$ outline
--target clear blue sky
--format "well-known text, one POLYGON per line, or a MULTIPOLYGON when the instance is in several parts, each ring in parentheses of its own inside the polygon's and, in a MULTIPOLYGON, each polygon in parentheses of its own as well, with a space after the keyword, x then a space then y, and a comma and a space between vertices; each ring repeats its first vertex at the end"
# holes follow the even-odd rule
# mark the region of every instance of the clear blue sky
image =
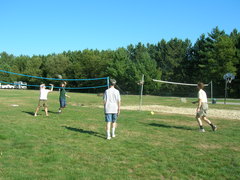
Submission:
POLYGON ((26 55, 46 55, 50 53, 59 53, 70 50, 96 49, 103 50, 110 49, 114 50, 119 47, 126 47, 130 44, 137 44, 138 42, 155 44, 162 39, 169 40, 175 37, 182 39, 188 38, 194 43, 201 34, 210 32, 214 27, 218 26, 228 34, 235 28, 240 32, 240 0, 83 0, 0 0, 0 52, 5 52, 13 54, 17 56, 21 54, 26 55))

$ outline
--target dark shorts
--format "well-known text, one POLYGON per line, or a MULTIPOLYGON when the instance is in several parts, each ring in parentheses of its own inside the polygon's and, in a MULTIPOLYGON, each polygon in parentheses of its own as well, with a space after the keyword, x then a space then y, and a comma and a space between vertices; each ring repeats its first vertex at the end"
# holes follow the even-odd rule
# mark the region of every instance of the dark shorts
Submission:
POLYGON ((60 105, 61 109, 62 108, 66 107, 67 103, 66 105, 66 99, 60 99, 62 98, 59 99, 60 105))
POLYGON ((48 107, 47 100, 39 100, 38 105, 38 107, 48 107))
POLYGON ((105 120, 106 122, 110 122, 115 123, 117 120, 118 115, 116 114, 105 114, 105 120))

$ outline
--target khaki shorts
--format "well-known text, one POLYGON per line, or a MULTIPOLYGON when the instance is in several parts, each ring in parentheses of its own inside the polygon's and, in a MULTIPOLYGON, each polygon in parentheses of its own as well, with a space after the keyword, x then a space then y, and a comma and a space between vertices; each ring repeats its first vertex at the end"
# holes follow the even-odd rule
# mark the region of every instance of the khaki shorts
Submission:
POLYGON ((39 100, 38 105, 38 107, 48 107, 47 100, 39 100))
POLYGON ((200 110, 201 111, 197 112, 196 116, 199 117, 205 116, 206 117, 207 116, 208 104, 206 103, 202 103, 202 107, 201 105, 200 110))

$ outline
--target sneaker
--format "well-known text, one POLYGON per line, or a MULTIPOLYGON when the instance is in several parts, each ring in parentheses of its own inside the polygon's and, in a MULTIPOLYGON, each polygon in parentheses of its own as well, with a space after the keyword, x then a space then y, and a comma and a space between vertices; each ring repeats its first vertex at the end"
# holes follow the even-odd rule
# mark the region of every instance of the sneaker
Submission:
POLYGON ((58 113, 61 113, 63 111, 59 110, 58 109, 58 113))
POLYGON ((213 131, 216 131, 217 130, 217 126, 213 125, 212 128, 213 131))
POLYGON ((107 140, 110 140, 111 138, 112 137, 107 137, 107 140))
POLYGON ((114 134, 111 136, 114 138, 117 136, 114 134))
POLYGON ((36 117, 37 115, 35 112, 34 116, 36 117))
POLYGON ((205 129, 200 129, 199 132, 205 132, 205 129))

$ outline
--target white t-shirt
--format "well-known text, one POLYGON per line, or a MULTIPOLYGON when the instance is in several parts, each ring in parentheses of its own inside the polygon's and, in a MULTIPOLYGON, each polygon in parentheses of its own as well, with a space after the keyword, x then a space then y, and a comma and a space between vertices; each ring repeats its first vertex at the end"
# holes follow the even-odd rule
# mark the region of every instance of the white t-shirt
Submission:
POLYGON ((118 104, 121 100, 119 91, 113 87, 110 88, 105 91, 103 99, 104 99, 105 103, 105 113, 110 113, 114 114, 118 113, 118 104))
POLYGON ((43 100, 47 100, 47 96, 50 91, 51 90, 41 88, 40 91, 40 98, 38 99, 43 100))
POLYGON ((205 91, 201 89, 200 89, 198 93, 198 99, 202 99, 200 100, 204 103, 207 103, 207 96, 205 91))

